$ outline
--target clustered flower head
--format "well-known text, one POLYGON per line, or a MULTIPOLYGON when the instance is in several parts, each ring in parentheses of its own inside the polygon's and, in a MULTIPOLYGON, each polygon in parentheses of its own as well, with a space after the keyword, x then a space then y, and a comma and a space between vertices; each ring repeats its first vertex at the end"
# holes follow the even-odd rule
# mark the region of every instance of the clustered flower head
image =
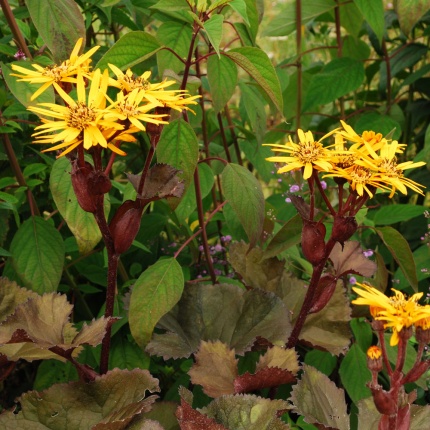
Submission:
POLYGON ((393 288, 394 296, 388 297, 384 294, 375 288, 365 284, 355 283, 362 288, 353 287, 352 288, 360 297, 352 301, 353 304, 362 305, 368 305, 370 308, 370 313, 374 319, 383 323, 383 328, 392 328, 392 335, 390 341, 391 346, 397 345, 399 341, 399 334, 402 330, 414 327, 419 327, 426 330, 430 329, 430 305, 420 305, 418 302, 424 293, 417 293, 408 298, 401 292, 393 288))
POLYGON ((381 133, 376 133, 372 131, 365 131, 360 135, 355 132, 351 126, 341 121, 342 126, 328 133, 319 140, 315 140, 311 132, 297 131, 299 142, 294 144, 290 136, 286 144, 268 144, 280 153, 284 153, 288 155, 276 155, 266 160, 286 164, 278 169, 278 173, 283 173, 303 168, 303 176, 305 180, 311 178, 314 171, 326 173, 322 177, 334 177, 349 183, 350 189, 359 196, 373 197, 375 190, 390 191, 390 199, 398 189, 402 194, 407 194, 407 187, 421 194, 423 186, 404 176, 405 170, 422 166, 426 163, 408 161, 399 163, 397 159, 398 155, 403 153, 405 146, 397 141, 384 138, 381 133), (334 144, 324 147, 322 141, 334 134, 334 144))
POLYGON ((124 73, 114 65, 108 64, 117 79, 109 77, 109 70, 90 70, 91 57, 100 46, 94 47, 84 54, 79 55, 83 41, 82 37, 77 42, 69 58, 58 65, 43 67, 37 64, 32 64, 33 70, 13 64, 12 69, 17 73, 11 74, 23 81, 35 84, 42 84, 30 99, 35 100, 45 91, 52 86, 63 103, 40 103, 27 109, 41 116, 43 123, 35 128, 35 143, 48 144, 56 144, 45 151, 57 150, 66 148, 59 156, 65 155, 81 145, 86 151, 96 146, 107 148, 120 155, 126 155, 119 147, 121 142, 130 142, 135 140, 132 134, 146 130, 145 123, 158 125, 167 123, 168 111, 172 109, 179 111, 190 110, 189 105, 198 103, 194 100, 200 96, 189 96, 186 91, 165 89, 176 82, 166 80, 156 83, 149 83, 150 71, 138 76, 129 69, 124 73), (116 99, 112 100, 107 93, 109 88, 118 88, 116 99), (71 89, 76 88, 75 97, 71 89))

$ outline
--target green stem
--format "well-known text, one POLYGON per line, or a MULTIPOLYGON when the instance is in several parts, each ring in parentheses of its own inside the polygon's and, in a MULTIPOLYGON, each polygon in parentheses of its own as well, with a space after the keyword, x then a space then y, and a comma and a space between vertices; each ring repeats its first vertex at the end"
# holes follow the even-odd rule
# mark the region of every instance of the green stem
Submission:
POLYGON ((217 118, 221 135, 223 145, 226 156, 229 163, 233 162, 232 161, 230 153, 228 146, 228 142, 227 141, 223 124, 221 115, 219 112, 217 115, 217 118))

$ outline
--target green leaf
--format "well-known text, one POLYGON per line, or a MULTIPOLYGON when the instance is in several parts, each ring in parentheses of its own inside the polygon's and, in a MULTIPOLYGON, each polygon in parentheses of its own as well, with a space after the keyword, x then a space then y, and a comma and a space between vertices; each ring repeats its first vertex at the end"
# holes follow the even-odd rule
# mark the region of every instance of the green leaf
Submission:
POLYGON ((142 31, 132 31, 121 37, 104 55, 99 61, 96 66, 102 70, 108 68, 108 63, 112 63, 122 70, 130 68, 142 62, 153 55, 161 49, 162 47, 155 37, 142 31))
MULTIPOLYGON (((430 247, 425 244, 413 251, 413 256, 416 267, 416 274, 418 282, 428 278, 429 275, 428 272, 430 257, 430 247)), ((408 289, 409 283, 399 267, 394 274, 393 279, 397 283, 395 288, 401 290, 408 289)))
MULTIPOLYGON (((188 189, 175 210, 175 212, 181 222, 185 222, 186 220, 193 212, 197 207, 196 197, 195 190, 195 186, 192 182, 188 189)), ((214 182, 214 174, 211 168, 205 163, 200 163, 198 166, 198 171, 200 182, 201 197, 203 198, 207 196, 210 192, 213 186, 214 182)))
POLYGON ((428 0, 397 0, 395 3, 395 8, 397 13, 397 17, 399 21, 400 27, 405 35, 408 36, 412 29, 429 9, 428 0))
POLYGON ((248 26, 250 26, 250 22, 247 11, 247 5, 245 1, 243 0, 232 0, 229 2, 229 6, 233 8, 243 19, 248 26))
POLYGON ((127 338, 121 335, 118 335, 113 337, 111 344, 109 359, 109 368, 112 369, 116 368, 132 370, 136 368, 145 369, 149 369, 150 357, 141 350, 141 348, 127 338))
POLYGON ((34 382, 33 389, 39 391, 44 390, 57 383, 60 383, 72 381, 77 381, 79 378, 77 371, 70 361, 64 362, 52 359, 42 361, 38 367, 36 377, 34 382))
POLYGON ((301 217, 298 213, 284 225, 276 234, 270 241, 266 249, 264 258, 268 258, 273 257, 280 255, 280 253, 294 245, 295 245, 301 242, 301 235, 303 226, 303 222, 301 217))
MULTIPOLYGON (((288 35, 297 29, 296 20, 296 0, 288 0, 280 4, 275 12, 271 17, 271 18, 263 32, 263 36, 286 36, 288 35)), ((335 5, 331 0, 313 0, 302 2, 302 18, 300 27, 315 18, 324 13, 334 9, 335 5)))
POLYGON ((348 35, 343 38, 342 49, 342 56, 352 58, 361 61, 367 60, 370 56, 371 50, 368 44, 362 40, 348 35))
POLYGON ((328 377, 312 367, 305 364, 303 367, 303 374, 301 380, 293 387, 292 396, 289 400, 293 402, 294 407, 299 414, 304 416, 306 422, 311 423, 319 423, 326 427, 342 430, 349 430, 349 418, 343 390, 338 388, 328 377))
POLYGON ((391 205, 383 206, 377 210, 375 216, 373 220, 376 225, 388 225, 408 220, 423 215, 423 207, 411 204, 395 204, 391 205))
POLYGON ((134 369, 133 371, 115 369, 97 378, 89 384, 84 382, 74 382, 66 384, 56 384, 42 392, 31 391, 24 394, 18 399, 21 408, 19 413, 9 411, 0 415, 0 427, 6 430, 18 429, 33 430, 60 430, 65 428, 65 422, 68 430, 83 430, 124 429, 136 415, 150 410, 157 396, 151 396, 145 399, 147 391, 151 392, 159 391, 158 381, 150 375, 147 370, 134 369))
POLYGON ((14 237, 10 247, 10 251, 13 256, 8 262, 12 267, 18 277, 19 281, 23 286, 40 294, 56 291, 62 275, 65 253, 64 242, 58 230, 49 222, 40 217, 32 217, 24 222, 20 227, 14 237))
POLYGON ((72 50, 78 38, 85 38, 86 33, 84 20, 80 9, 74 0, 46 0, 42 1, 36 0, 25 0, 29 12, 32 20, 40 36, 51 51, 56 62, 60 63, 68 57, 72 50))
POLYGON ((288 430, 289 426, 281 421, 277 416, 278 411, 289 409, 289 404, 283 400, 272 400, 263 398, 253 395, 245 394, 247 395, 226 396, 220 397, 211 402, 208 406, 202 409, 201 412, 222 425, 227 429, 233 429, 260 430, 264 429, 279 430, 288 430))
POLYGON ((189 10, 190 8, 186 0, 160 0, 155 4, 151 6, 150 5, 150 9, 157 9, 162 11, 171 12, 183 10, 189 10))
MULTIPOLYGON (((156 150, 157 158, 157 162, 167 164, 177 169, 182 171, 181 178, 184 182, 186 191, 192 180, 198 161, 199 150, 197 137, 192 127, 182 117, 171 122, 163 128, 156 150)), ((179 199, 169 199, 173 210, 179 203, 179 199)))
POLYGON ((236 354, 243 355, 245 351, 249 350, 258 336, 278 345, 284 345, 291 330, 287 308, 277 296, 258 289, 247 291, 235 285, 226 284, 208 285, 199 284, 195 285, 190 284, 185 287, 184 292, 177 306, 160 320, 158 327, 168 331, 163 334, 154 334, 152 339, 147 348, 147 352, 167 358, 187 357, 198 349, 201 341, 219 340, 235 350, 236 354))
POLYGON ((319 371, 323 373, 328 376, 330 375, 337 366, 337 357, 328 352, 315 349, 311 349, 306 355, 304 361, 307 365, 315 367, 319 371))
POLYGON ((0 321, 3 321, 8 316, 14 313, 15 309, 18 305, 27 301, 31 297, 35 297, 38 295, 36 293, 28 289, 19 287, 15 282, 8 279, 4 277, 0 277, 0 321))
POLYGON ((348 394, 354 402, 356 402, 371 395, 370 389, 366 385, 367 382, 371 381, 372 377, 371 373, 367 366, 367 359, 366 354, 357 344, 353 344, 342 361, 339 371, 342 383, 348 394))
POLYGON ((211 18, 203 23, 204 30, 205 30, 211 44, 215 51, 220 58, 220 51, 219 49, 223 34, 223 25, 224 19, 223 15, 217 14, 211 16, 211 18))
POLYGON ((254 177, 250 171, 242 166, 235 164, 228 164, 224 169, 221 178, 221 182, 225 197, 229 202, 243 226, 248 236, 251 246, 255 245, 262 231, 265 213, 264 212, 265 205, 264 198, 260 182, 254 177))
MULTIPOLYGON (((173 21, 164 22, 158 29, 157 34, 157 40, 165 46, 170 48, 178 55, 183 58, 186 58, 191 43, 192 33, 192 27, 188 23, 184 23, 173 21)), ((176 73, 180 73, 184 68, 184 64, 174 55, 168 50, 163 49, 157 52, 157 61, 159 69, 159 76, 163 75, 164 70, 168 69, 172 70, 176 73)))
MULTIPOLYGON (((54 92, 52 86, 46 90, 35 100, 31 101, 31 97, 39 88, 41 84, 31 84, 27 82, 20 82, 17 77, 10 76, 11 73, 14 73, 10 67, 4 63, 0 63, 3 77, 8 87, 12 93, 19 102, 26 107, 33 106, 39 103, 54 103, 54 92)), ((20 62, 12 63, 24 67, 29 63, 20 62)))
POLYGON ((223 53, 234 61, 239 66, 245 70, 261 87, 266 93, 272 101, 277 109, 282 113, 283 103, 281 89, 278 77, 274 68, 267 54, 259 48, 253 47, 239 47, 223 53))
MULTIPOLYGON (((340 22, 342 26, 346 29, 348 34, 346 37, 347 38, 351 37, 358 41, 359 41, 358 37, 363 24, 363 17, 356 5, 352 2, 350 3, 342 3, 339 8, 340 12, 340 22)), ((370 48, 368 48, 369 52, 370 54, 370 48)))
POLYGON ((391 227, 390 226, 377 228, 375 229, 377 233, 386 246, 397 263, 399 264, 400 268, 413 289, 416 293, 418 290, 418 282, 416 272, 416 268, 412 252, 407 241, 398 231, 391 227))
POLYGON ((331 61, 323 67, 321 71, 314 75, 309 86, 302 111, 307 111, 319 105, 330 103, 343 96, 355 90, 361 85, 365 78, 364 67, 360 61, 345 57, 346 58, 337 58, 331 61))
POLYGON ((258 89, 250 85, 243 83, 239 83, 242 95, 240 102, 247 114, 250 123, 251 129, 255 134, 257 140, 260 145, 262 144, 266 131, 267 121, 267 117, 265 107, 265 103, 262 103, 261 94, 258 89))
POLYGON ((354 336, 356 343, 361 349, 363 352, 367 352, 368 348, 372 345, 373 337, 373 332, 371 326, 368 321, 363 318, 353 318, 350 323, 354 336))
MULTIPOLYGON (((65 157, 60 157, 55 162, 52 168, 50 179, 50 187, 54 201, 60 213, 63 217, 72 233, 75 237, 78 245, 79 250, 82 254, 86 254, 92 250, 99 242, 102 236, 93 214, 83 210, 78 203, 73 188, 71 180, 71 162, 65 157)), ((105 215, 108 215, 110 208, 109 198, 105 198, 105 215)))
POLYGON ((375 33, 380 43, 381 41, 385 30, 384 9, 383 0, 354 0, 355 5, 356 5, 372 29, 375 33))
POLYGON ((207 67, 207 75, 212 97, 213 106, 216 113, 219 113, 224 107, 233 95, 237 82, 237 67, 235 63, 226 56, 217 56, 213 55, 208 58, 207 67))
POLYGON ((129 313, 129 321, 131 333, 139 346, 144 349, 150 339, 155 326, 163 315, 170 311, 180 298, 183 290, 184 283, 184 279, 181 267, 175 258, 168 258, 158 261, 144 272, 142 274, 135 283, 131 295, 129 313))

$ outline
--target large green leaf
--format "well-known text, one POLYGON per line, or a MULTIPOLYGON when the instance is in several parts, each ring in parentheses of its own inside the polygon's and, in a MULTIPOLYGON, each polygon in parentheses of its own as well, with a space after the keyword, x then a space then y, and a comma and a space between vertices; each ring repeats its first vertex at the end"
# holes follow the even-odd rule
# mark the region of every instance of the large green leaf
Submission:
POLYGON ((375 33, 379 41, 381 41, 384 34, 385 29, 384 10, 383 0, 354 0, 355 5, 356 5, 372 29, 375 33))
POLYGON ((346 58, 337 58, 331 61, 323 67, 321 71, 314 75, 309 86, 302 111, 307 111, 319 105, 330 103, 356 89, 361 85, 365 77, 364 66, 360 61, 345 57, 346 58))
POLYGON ((423 215, 423 208, 420 206, 409 204, 396 204, 392 205, 383 206, 379 208, 375 215, 374 220, 375 225, 388 225, 408 220, 423 215))
POLYGON ((387 226, 385 227, 376 228, 376 231, 400 267, 400 268, 413 289, 417 292, 418 286, 418 282, 416 272, 416 268, 412 252, 407 241, 398 231, 391 227, 387 226))
MULTIPOLYGON (((78 245, 79 251, 84 254, 88 253, 95 247, 102 237, 93 214, 85 211, 79 205, 72 185, 70 171, 71 173, 71 165, 69 160, 65 157, 61 157, 55 161, 52 169, 50 179, 50 187, 54 201, 60 213, 65 220, 69 228, 75 237, 78 245)), ((109 212, 110 206, 109 199, 105 198, 105 211, 106 217, 109 212)))
MULTIPOLYGON (((171 122, 164 127, 158 144, 156 149, 157 159, 158 163, 164 163, 174 167, 182 172, 181 177, 185 184, 185 192, 191 182, 197 165, 199 150, 197 137, 192 127, 182 117, 171 122)), ((176 207, 179 203, 179 199, 171 200, 171 206, 176 207)))
POLYGON ((429 9, 429 5, 428 0, 398 0, 395 2, 395 6, 400 26, 405 35, 408 36, 410 32, 415 25, 420 19, 429 9))
POLYGON ((207 73, 209 85, 211 90, 212 100, 215 112, 218 113, 222 110, 233 94, 237 83, 237 66, 232 60, 225 56, 218 57, 218 56, 213 55, 208 58, 207 67, 207 73))
POLYGON ((262 102, 261 98, 261 94, 256 87, 245 83, 239 83, 242 97, 241 96, 240 106, 245 110, 250 123, 251 128, 259 144, 262 144, 266 132, 267 122, 267 117, 265 107, 265 103, 262 102))
POLYGON ((144 348, 151 338, 154 327, 163 315, 170 311, 180 298, 183 290, 184 283, 184 279, 181 267, 175 258, 167 258, 159 261, 145 271, 141 275, 135 283, 131 295, 129 313, 129 321, 131 333, 139 346, 144 348))
MULTIPOLYGON (((430 260, 430 247, 426 244, 425 244, 414 250, 413 254, 414 262, 416 266, 416 273, 418 282, 428 278, 428 264, 430 260)), ((409 288, 409 283, 405 276, 399 267, 394 274, 393 278, 396 282, 396 289, 403 290, 409 288)))
MULTIPOLYGON (((3 77, 9 89, 19 102, 26 107, 33 106, 39 103, 54 103, 54 92, 52 87, 49 88, 42 93, 37 99, 32 101, 30 100, 32 96, 39 88, 41 84, 32 84, 28 82, 23 82, 18 80, 19 78, 9 75, 13 72, 9 65, 2 63, 0 63, 1 68, 3 77)), ((16 64, 24 68, 26 63, 20 62, 16 62, 16 64)))
POLYGON ((157 9, 162 11, 171 12, 190 9, 189 8, 189 6, 186 0, 160 0, 155 4, 149 7, 152 9, 157 9))
POLYGON ((288 310, 279 297, 258 289, 247 291, 235 285, 228 284, 206 285, 201 284, 195 285, 186 286, 182 297, 177 306, 160 320, 158 327, 167 331, 163 334, 154 334, 153 338, 146 349, 150 354, 162 356, 166 359, 171 358, 187 357, 199 348, 201 340, 210 341, 219 340, 235 350, 237 354, 243 355, 245 351, 249 350, 258 336, 268 340, 273 344, 284 345, 291 330, 289 319, 288 310))
POLYGON ((84 20, 81 12, 77 4, 74 0, 25 0, 28 9, 33 22, 40 36, 53 54, 54 60, 58 63, 66 59, 69 55, 79 37, 85 38, 86 33, 84 20))
POLYGON ((402 131, 401 125, 395 120, 389 116, 385 115, 382 115, 378 112, 367 112, 359 116, 359 117, 354 126, 355 131, 360 134, 366 130, 372 130, 385 136, 394 130, 392 137, 394 139, 400 138, 402 131))
POLYGON ((358 344, 353 344, 342 361, 339 371, 342 383, 352 400, 356 403, 359 400, 371 396, 370 390, 366 385, 366 383, 371 381, 371 373, 367 366, 367 360, 366 353, 360 348, 358 344))
POLYGON ((21 285, 40 294, 56 291, 62 275, 65 253, 64 243, 61 235, 51 222, 47 221, 40 217, 35 216, 25 221, 20 227, 13 239, 10 247, 10 251, 13 256, 8 260, 17 276, 21 285))
POLYGON ((224 19, 223 15, 216 14, 212 15, 210 19, 203 23, 204 30, 205 30, 210 42, 216 53, 220 56, 220 49, 219 49, 223 34, 223 25, 224 19))
POLYGON ((229 202, 242 224, 252 246, 256 243, 262 231, 265 213, 265 208, 264 197, 260 183, 252 174, 248 169, 236 164, 228 164, 223 171, 221 179, 225 197, 229 202))
POLYGON ((277 109, 282 113, 283 103, 281 89, 278 77, 274 68, 267 54, 259 48, 253 47, 242 47, 233 49, 223 53, 226 55, 247 72, 261 87, 266 93, 272 101, 277 109))
POLYGON ((153 55, 160 50, 162 46, 155 37, 142 31, 132 31, 123 36, 110 48, 97 64, 96 67, 103 70, 108 68, 108 63, 112 63, 122 70, 133 67, 135 65, 140 63, 153 55))
MULTIPOLYGON (((270 20, 265 27, 263 34, 265 36, 286 36, 288 35, 297 29, 296 20, 296 0, 288 0, 278 4, 280 5, 276 8, 276 13, 272 14, 270 20)), ((324 13, 334 9, 335 5, 331 0, 314 0, 310 1, 301 2, 302 9, 301 13, 302 17, 301 24, 305 24, 315 18, 324 13)), ((302 28, 300 24, 298 28, 302 28)))
MULTIPOLYGON (((157 40, 165 46, 168 47, 181 57, 186 58, 191 43, 192 33, 192 26, 187 23, 172 21, 164 22, 158 29, 157 34, 157 40)), ((184 68, 184 63, 179 60, 173 53, 165 49, 163 49, 157 52, 157 60, 159 71, 159 76, 163 75, 164 70, 168 69, 172 70, 176 73, 180 73, 184 68)))
POLYGON ((349 418, 343 390, 337 387, 327 376, 310 366, 304 364, 302 377, 298 384, 293 387, 292 396, 290 399, 293 403, 295 409, 299 414, 304 416, 307 423, 318 423, 328 428, 343 430, 349 430, 349 418))
MULTIPOLYGON (((89 383, 75 382, 64 384, 56 384, 42 392, 31 391, 22 395, 19 399, 20 405, 20 413, 10 411, 0 415, 0 426, 5 430, 65 430, 98 430, 107 429, 124 430, 136 415, 150 410, 157 396, 153 395, 146 398, 147 392, 154 392, 159 391, 158 380, 152 377, 147 370, 135 369, 131 371, 116 369, 89 383)), ((153 427, 139 427, 143 428, 155 428, 153 427)))

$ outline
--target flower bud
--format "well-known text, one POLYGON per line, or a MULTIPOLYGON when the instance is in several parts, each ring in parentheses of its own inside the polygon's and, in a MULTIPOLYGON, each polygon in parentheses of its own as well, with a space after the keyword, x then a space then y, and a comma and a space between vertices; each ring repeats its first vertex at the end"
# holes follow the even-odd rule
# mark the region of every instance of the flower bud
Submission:
POLYGON ((429 344, 430 342, 430 317, 427 317, 422 319, 415 322, 416 331, 415 336, 416 334, 416 340, 420 343, 429 344))
POLYGON ((84 166, 78 166, 77 160, 72 162, 71 180, 73 188, 79 204, 84 211, 94 213, 96 210, 96 200, 91 190, 90 180, 94 172, 93 166, 89 163, 85 162, 84 166))
POLYGON ((120 206, 111 221, 109 227, 114 243, 115 250, 118 255, 122 254, 130 247, 138 232, 140 227, 141 218, 144 207, 137 201, 127 200, 120 206))
POLYGON ((320 280, 317 287, 311 309, 310 308, 309 313, 316 313, 323 309, 327 304, 331 298, 336 288, 337 280, 332 274, 325 274, 320 280))
POLYGON ((367 365, 370 371, 375 372, 379 372, 381 371, 383 367, 382 360, 382 350, 377 346, 372 346, 368 348, 367 353, 367 365))
POLYGON ((112 184, 108 176, 104 172, 100 171, 93 171, 90 175, 89 179, 90 191, 93 195, 101 195, 105 194, 109 192, 112 186, 112 184))
POLYGON ((350 238, 354 234, 358 227, 355 217, 347 217, 335 215, 334 222, 332 232, 332 239, 342 244, 350 238))
POLYGON ((301 244, 303 253, 306 259, 314 266, 318 265, 326 256, 326 249, 324 239, 326 230, 325 225, 319 222, 304 220, 301 244))

